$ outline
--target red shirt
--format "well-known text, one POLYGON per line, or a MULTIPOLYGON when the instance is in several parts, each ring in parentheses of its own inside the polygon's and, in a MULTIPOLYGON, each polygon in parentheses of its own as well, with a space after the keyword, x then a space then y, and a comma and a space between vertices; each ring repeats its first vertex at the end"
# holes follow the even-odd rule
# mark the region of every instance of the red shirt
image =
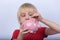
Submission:
MULTIPOLYGON (((45 37, 46 37, 45 33, 45 29, 47 28, 44 27, 39 28, 36 32, 37 33, 32 33, 26 34, 24 38, 22 39, 25 40, 43 40, 44 38, 45 37)), ((12 40, 15 39, 17 39, 18 35, 20 31, 21 30, 15 30, 12 37, 12 40)))

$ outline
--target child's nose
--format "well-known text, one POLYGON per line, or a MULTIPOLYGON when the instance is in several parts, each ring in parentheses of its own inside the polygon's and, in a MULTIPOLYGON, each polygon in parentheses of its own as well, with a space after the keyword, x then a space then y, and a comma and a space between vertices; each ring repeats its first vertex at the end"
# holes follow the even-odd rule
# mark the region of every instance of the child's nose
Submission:
POLYGON ((26 16, 26 20, 29 20, 29 16, 26 16))
POLYGON ((26 20, 29 20, 29 18, 26 18, 26 20))

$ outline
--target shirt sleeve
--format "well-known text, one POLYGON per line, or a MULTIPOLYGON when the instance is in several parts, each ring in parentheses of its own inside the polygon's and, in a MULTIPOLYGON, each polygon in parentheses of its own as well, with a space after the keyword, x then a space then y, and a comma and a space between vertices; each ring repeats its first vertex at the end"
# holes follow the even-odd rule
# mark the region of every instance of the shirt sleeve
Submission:
POLYGON ((46 27, 43 28, 44 37, 46 38, 48 35, 46 35, 45 30, 46 32, 46 27))
POLYGON ((13 33, 11 40, 16 39, 17 39, 19 31, 20 30, 15 30, 13 33))
POLYGON ((46 28, 47 27, 43 27, 41 28, 42 34, 44 35, 45 39, 48 35, 45 34, 46 28))

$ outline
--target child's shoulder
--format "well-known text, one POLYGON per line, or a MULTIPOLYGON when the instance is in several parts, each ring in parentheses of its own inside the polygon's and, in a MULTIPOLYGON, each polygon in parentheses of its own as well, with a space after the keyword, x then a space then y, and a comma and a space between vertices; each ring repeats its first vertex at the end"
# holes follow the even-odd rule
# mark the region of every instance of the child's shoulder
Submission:
POLYGON ((19 29, 15 29, 13 33, 14 35, 15 33, 15 35, 19 33, 21 31, 19 29))
POLYGON ((12 39, 17 38, 18 35, 20 31, 19 29, 15 29, 13 32, 12 39))
POLYGON ((19 32, 20 30, 19 29, 15 29, 14 32, 19 32))
POLYGON ((39 27, 39 29, 46 29, 48 27, 39 27))
POLYGON ((41 31, 45 31, 47 27, 40 27, 39 26, 38 31, 40 30, 41 31))

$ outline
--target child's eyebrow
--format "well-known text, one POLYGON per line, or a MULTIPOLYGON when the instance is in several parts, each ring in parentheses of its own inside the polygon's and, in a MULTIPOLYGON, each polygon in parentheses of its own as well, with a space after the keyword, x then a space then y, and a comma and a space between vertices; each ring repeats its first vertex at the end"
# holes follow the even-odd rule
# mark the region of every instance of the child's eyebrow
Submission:
POLYGON ((29 12, 29 14, 34 14, 34 12, 29 12))
POLYGON ((24 13, 19 14, 22 15, 26 13, 24 13))
POLYGON ((20 13, 20 15, 25 15, 25 13, 20 13))

